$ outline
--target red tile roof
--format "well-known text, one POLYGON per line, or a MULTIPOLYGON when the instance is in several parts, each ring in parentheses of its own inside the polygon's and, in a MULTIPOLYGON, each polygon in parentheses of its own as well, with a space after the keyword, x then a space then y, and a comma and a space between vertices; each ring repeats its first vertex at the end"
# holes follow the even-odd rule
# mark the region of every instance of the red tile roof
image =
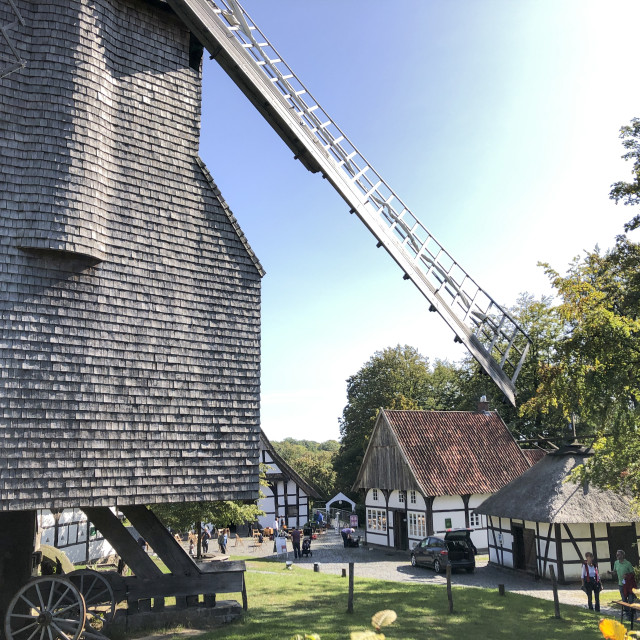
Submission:
POLYGON ((540 461, 548 452, 542 449, 524 449, 522 450, 530 465, 533 465, 540 461))
POLYGON ((530 465, 504 423, 496 412, 430 411, 412 411, 384 410, 383 416, 394 434, 425 496, 458 495, 495 492, 527 470, 530 465))

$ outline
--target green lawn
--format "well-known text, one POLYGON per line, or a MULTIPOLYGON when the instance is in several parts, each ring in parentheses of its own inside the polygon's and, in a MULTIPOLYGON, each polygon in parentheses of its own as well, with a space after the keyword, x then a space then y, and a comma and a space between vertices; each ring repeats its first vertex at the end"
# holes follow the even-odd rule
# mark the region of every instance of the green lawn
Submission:
POLYGON ((198 636, 204 640, 287 640, 297 633, 318 633, 322 640, 348 640, 350 632, 370 629, 370 617, 380 609, 394 609, 399 617, 393 625, 382 630, 387 638, 401 640, 510 638, 514 640, 603 638, 598 630, 599 615, 580 608, 561 605, 561 620, 554 617, 553 602, 508 593, 502 598, 496 590, 453 588, 454 614, 449 615, 446 588, 442 586, 404 583, 357 578, 357 565, 355 582, 354 615, 346 614, 348 579, 294 567, 287 571, 282 564, 265 560, 247 560, 248 571, 246 576, 249 608, 244 621, 198 636))

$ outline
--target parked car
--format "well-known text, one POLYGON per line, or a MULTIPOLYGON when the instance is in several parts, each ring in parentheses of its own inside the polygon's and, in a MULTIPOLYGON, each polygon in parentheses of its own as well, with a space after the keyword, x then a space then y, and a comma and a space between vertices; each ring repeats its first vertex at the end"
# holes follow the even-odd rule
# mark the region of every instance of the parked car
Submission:
POLYGON ((421 540, 411 552, 411 566, 424 566, 431 567, 438 573, 444 570, 449 563, 453 569, 461 568, 472 574, 475 569, 475 556, 477 551, 471 540, 471 529, 448 530, 443 537, 430 536, 421 540))

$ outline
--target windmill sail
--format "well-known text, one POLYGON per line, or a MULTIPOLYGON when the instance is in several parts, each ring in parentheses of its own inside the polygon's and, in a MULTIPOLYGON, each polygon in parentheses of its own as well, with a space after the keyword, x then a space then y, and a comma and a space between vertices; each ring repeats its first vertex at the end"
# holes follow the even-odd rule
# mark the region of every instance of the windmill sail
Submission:
POLYGON ((430 303, 429 310, 438 312, 453 331, 457 340, 463 343, 511 402, 515 405, 515 383, 531 341, 508 312, 495 302, 451 256, 375 170, 307 90, 242 7, 234 0, 168 0, 170 5, 280 136, 306 168, 313 172, 321 172, 395 261, 430 303))

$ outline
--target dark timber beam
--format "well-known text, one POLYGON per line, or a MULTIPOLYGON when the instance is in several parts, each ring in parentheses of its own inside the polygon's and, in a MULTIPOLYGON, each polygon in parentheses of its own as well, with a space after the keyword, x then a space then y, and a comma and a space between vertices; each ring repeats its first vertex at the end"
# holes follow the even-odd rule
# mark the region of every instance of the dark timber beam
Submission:
POLYGON ((146 579, 154 579, 163 575, 161 571, 145 552, 112 511, 107 507, 86 507, 82 509, 89 519, 115 549, 118 554, 131 569, 136 577, 146 579))
POLYGON ((197 575, 199 571, 196 565, 183 548, 174 538, 153 512, 143 505, 120 506, 122 512, 154 551, 163 561, 172 574, 188 576, 197 575))

